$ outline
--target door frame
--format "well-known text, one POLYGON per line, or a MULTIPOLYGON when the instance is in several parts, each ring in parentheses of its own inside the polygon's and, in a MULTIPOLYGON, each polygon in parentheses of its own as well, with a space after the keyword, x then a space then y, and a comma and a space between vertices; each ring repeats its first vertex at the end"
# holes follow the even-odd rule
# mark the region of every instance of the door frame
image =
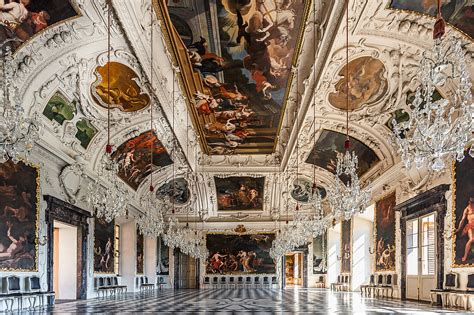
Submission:
MULTIPOLYGON (((302 274, 303 279, 303 283, 301 287, 304 288, 308 288, 308 263, 309 245, 305 245, 294 249, 292 252, 299 252, 303 254, 303 276, 302 274)), ((284 254, 281 258, 282 262, 280 270, 281 274, 281 276, 282 288, 286 288, 286 283, 285 268, 286 260, 285 256, 284 254)))
POLYGON ((54 237, 54 220, 58 221, 77 227, 78 252, 77 253, 78 269, 77 275, 78 279, 77 284, 77 299, 83 300, 87 298, 87 281, 88 276, 87 269, 88 253, 87 248, 88 244, 89 228, 88 218, 92 217, 88 211, 84 210, 52 196, 46 195, 42 197, 47 203, 46 213, 47 235, 47 277, 48 291, 53 291, 53 263, 54 259, 53 255, 54 237))
POLYGON ((396 206, 395 210, 400 212, 401 247, 401 255, 400 259, 401 263, 400 289, 401 293, 401 300, 406 300, 406 263, 405 259, 407 250, 406 243, 406 224, 408 220, 419 218, 432 213, 436 212, 435 216, 436 236, 437 240, 436 245, 436 289, 442 289, 444 276, 444 250, 445 242, 443 234, 444 232, 444 220, 447 210, 447 201, 444 194, 449 190, 450 185, 442 184, 418 195, 396 206))

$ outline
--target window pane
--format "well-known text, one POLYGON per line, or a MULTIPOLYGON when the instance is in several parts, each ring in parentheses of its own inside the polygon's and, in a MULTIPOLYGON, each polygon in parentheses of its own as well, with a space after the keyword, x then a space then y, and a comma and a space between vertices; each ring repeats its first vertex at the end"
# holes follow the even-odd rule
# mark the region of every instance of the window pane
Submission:
POLYGON ((414 248, 407 248, 407 258, 406 262, 407 270, 407 275, 418 275, 418 248, 416 247, 414 248))

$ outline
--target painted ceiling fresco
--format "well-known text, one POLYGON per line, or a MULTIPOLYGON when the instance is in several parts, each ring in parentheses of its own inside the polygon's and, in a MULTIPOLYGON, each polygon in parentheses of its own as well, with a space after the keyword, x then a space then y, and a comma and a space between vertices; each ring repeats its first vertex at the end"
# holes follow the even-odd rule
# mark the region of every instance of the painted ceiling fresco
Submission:
POLYGON ((137 190, 140 185, 147 176, 152 172, 156 170, 160 167, 164 167, 173 163, 165 148, 157 137, 155 133, 151 131, 147 131, 135 137, 130 139, 118 147, 116 151, 111 156, 119 162, 119 177, 134 189, 137 190), (154 149, 153 156, 153 166, 150 168, 150 148, 153 142, 154 149))
POLYGON ((216 189, 218 210, 263 210, 264 183, 266 178, 262 177, 228 177, 224 178, 214 177, 216 189))
MULTIPOLYGON (((305 163, 307 163, 315 165, 327 170, 333 174, 336 172, 337 154, 345 152, 344 145, 346 135, 341 133, 329 130, 323 130, 319 138, 310 153, 305 163)), ((380 161, 379 158, 373 150, 357 139, 350 137, 351 145, 351 150, 355 151, 358 157, 359 168, 358 171, 358 176, 362 176, 380 161)))
MULTIPOLYGON (((298 178, 294 180, 292 189, 291 190, 291 197, 295 200, 302 203, 309 203, 311 199, 313 183, 309 180, 305 178, 298 178)), ((326 197, 327 193, 324 187, 317 185, 316 188, 320 195, 323 200, 326 197)))
POLYGON ((292 78, 291 67, 295 64, 300 44, 302 32, 310 1, 296 0, 289 1, 221 0, 213 1, 157 0, 158 6, 162 16, 164 29, 172 49, 181 69, 181 84, 191 102, 195 122, 199 127, 204 139, 203 145, 209 154, 268 154, 274 151, 275 143, 292 78))
POLYGON ((2 0, 0 3, 0 30, 0 42, 9 42, 9 47, 14 51, 38 33, 52 25, 76 16, 79 14, 69 0, 40 0, 18 1, 12 1, 2 0))
POLYGON ((137 83, 138 76, 132 69, 125 65, 117 62, 110 62, 110 91, 108 91, 108 85, 109 81, 107 65, 97 67, 95 73, 97 80, 91 85, 91 91, 94 101, 102 107, 107 109, 108 100, 110 95, 111 108, 117 108, 124 112, 134 112, 145 108, 150 102, 149 96, 143 92, 137 83))
MULTIPOLYGON (((349 62, 348 66, 349 74, 349 110, 357 109, 365 105, 370 105, 380 100, 384 95, 387 90, 388 84, 386 77, 386 70, 383 64, 380 60, 370 57, 361 57, 349 62)), ((346 77, 346 72, 347 66, 344 66, 339 73, 341 79, 336 83, 335 92, 329 94, 329 102, 335 107, 339 109, 346 110, 347 106, 346 77)))
MULTIPOLYGON (((445 21, 457 28, 472 39, 474 39, 474 6, 472 0, 443 0, 442 2, 441 9, 442 15, 445 21)), ((389 5, 390 8, 400 10, 406 10, 429 15, 435 17, 437 13, 437 1, 433 0, 429 1, 423 0, 392 0, 389 5)))

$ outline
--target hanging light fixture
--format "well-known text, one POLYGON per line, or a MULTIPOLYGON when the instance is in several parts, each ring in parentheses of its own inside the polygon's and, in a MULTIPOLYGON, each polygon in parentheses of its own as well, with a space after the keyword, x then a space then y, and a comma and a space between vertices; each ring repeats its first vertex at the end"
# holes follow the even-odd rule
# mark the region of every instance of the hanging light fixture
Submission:
POLYGON ((346 220, 348 220, 358 212, 364 212, 370 200, 370 192, 366 189, 362 188, 357 172, 358 168, 358 158, 354 151, 350 152, 349 121, 349 42, 349 23, 348 12, 349 8, 348 1, 346 1, 346 90, 346 127, 345 154, 339 153, 337 157, 336 173, 333 179, 333 184, 328 191, 328 200, 332 210, 334 217, 346 220), (340 178, 344 177, 345 182, 340 178))
POLYGON ((13 57, 10 42, 5 41, 0 44, 0 80, 1 84, 0 95, 0 164, 10 160, 16 163, 21 159, 27 160, 32 149, 36 141, 39 140, 39 132, 42 125, 36 114, 31 118, 26 116, 22 105, 18 95, 18 90, 13 83, 15 72, 13 57))
MULTIPOLYGON (((164 223, 163 216, 155 191, 153 184, 154 154, 155 142, 151 140, 150 149, 150 163, 149 167, 150 171, 150 182, 149 191, 141 199, 141 205, 145 212, 145 213, 139 215, 137 219, 137 224, 139 229, 142 234, 148 237, 159 237, 164 231, 164 223)), ((153 94, 154 87, 153 82, 154 47, 153 40, 153 32, 154 24, 153 26, 154 16, 153 7, 151 4, 150 9, 150 27, 151 31, 150 48, 150 93, 153 94)), ((154 124, 153 112, 154 108, 154 98, 151 94, 150 101, 150 132, 155 133, 154 124)))
POLYGON ((393 138, 406 168, 411 168, 413 161, 417 169, 428 165, 435 171, 441 171, 445 166, 444 159, 449 158, 463 161, 465 147, 470 145, 469 154, 474 158, 474 143, 473 139, 474 125, 474 115, 471 88, 471 79, 460 40, 453 37, 449 38, 444 37, 445 31, 445 23, 441 13, 441 1, 438 0, 438 13, 433 32, 434 46, 431 51, 425 51, 421 61, 420 78, 421 84, 415 93, 415 97, 411 105, 411 113, 408 121, 399 123, 393 118, 393 138), (451 86, 456 88, 448 98, 436 99, 434 96, 441 86, 451 86))
POLYGON ((115 218, 125 214, 128 203, 128 192, 123 182, 118 179, 119 165, 112 155, 112 146, 110 142, 110 131, 111 127, 110 106, 111 102, 110 95, 110 80, 111 44, 111 17, 112 11, 111 4, 109 1, 108 6, 108 41, 107 64, 107 88, 108 92, 107 97, 107 143, 105 153, 100 160, 96 179, 92 179, 88 187, 88 202, 95 212, 97 217, 103 217, 109 222, 115 218), (105 190, 99 179, 105 182, 106 189, 105 190))

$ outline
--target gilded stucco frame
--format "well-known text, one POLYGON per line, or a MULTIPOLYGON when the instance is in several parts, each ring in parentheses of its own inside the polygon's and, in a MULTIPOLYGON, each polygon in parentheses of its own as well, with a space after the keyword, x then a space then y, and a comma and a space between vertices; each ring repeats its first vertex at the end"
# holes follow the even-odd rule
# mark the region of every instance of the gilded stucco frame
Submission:
POLYGON ((41 209, 40 202, 41 189, 40 184, 41 180, 40 173, 40 166, 29 161, 22 159, 19 161, 32 168, 36 171, 36 211, 35 234, 35 257, 34 268, 30 269, 14 268, 0 268, 0 272, 38 272, 39 256, 39 229, 40 213, 41 209))
MULTIPOLYGON (((187 75, 199 78, 199 74, 195 73, 191 65, 188 55, 183 56, 180 52, 177 43, 182 41, 177 34, 173 34, 174 28, 170 18, 165 0, 152 0, 152 4, 160 24, 166 46, 170 49, 172 62, 172 67, 179 68, 177 75, 179 87, 185 92, 186 96, 185 100, 188 110, 191 114, 192 121, 198 132, 199 141, 204 152, 208 155, 210 154, 209 147, 206 139, 206 135, 199 120, 198 112, 192 104, 193 94, 191 88, 190 83, 186 78, 187 75)), ((305 11, 302 16, 301 27, 292 61, 292 66, 296 67, 303 42, 303 37, 311 6, 314 0, 305 2, 305 11)), ((278 142, 278 137, 283 121, 288 102, 288 98, 291 88, 295 73, 291 72, 289 76, 288 83, 284 97, 285 101, 281 109, 281 113, 273 146, 272 151, 274 153, 278 142)), ((198 84, 202 91, 202 81, 194 79, 192 83, 198 84)), ((259 152, 251 153, 238 153, 241 154, 263 154, 259 152)))
MULTIPOLYGON (((377 245, 377 231, 376 224, 377 212, 377 208, 376 206, 378 202, 383 200, 392 195, 394 195, 395 202, 395 206, 396 206, 396 190, 389 191, 391 192, 386 193, 374 201, 374 214, 373 235, 373 247, 376 251, 377 245)), ((395 272, 396 270, 396 261, 393 268, 391 269, 377 269, 377 256, 375 251, 374 256, 375 260, 374 261, 374 271, 377 272, 395 272)), ((395 207, 394 208, 394 222, 393 226, 394 240, 395 252, 397 247, 396 236, 396 215, 395 207)))

